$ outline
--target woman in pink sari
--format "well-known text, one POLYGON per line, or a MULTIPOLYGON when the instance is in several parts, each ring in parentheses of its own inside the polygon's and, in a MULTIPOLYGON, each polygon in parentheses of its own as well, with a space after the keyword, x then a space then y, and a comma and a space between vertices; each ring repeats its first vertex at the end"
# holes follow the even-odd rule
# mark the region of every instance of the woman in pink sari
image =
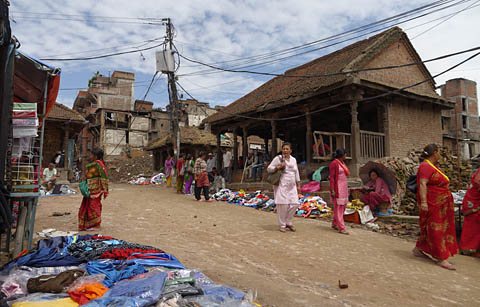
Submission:
POLYGON ((369 205, 370 209, 374 211, 376 207, 383 203, 391 203, 392 197, 388 186, 384 180, 380 177, 379 177, 378 173, 375 169, 369 170, 369 176, 370 180, 367 184, 365 188, 367 191, 362 195, 361 200, 364 204, 369 205))
POLYGON ((167 181, 166 185, 167 187, 171 187, 172 175, 172 171, 174 164, 175 164, 172 156, 168 155, 167 158, 167 160, 165 162, 165 173, 167 181))
POLYGON ((349 197, 347 177, 348 177, 350 173, 345 163, 346 155, 344 149, 337 149, 335 153, 334 159, 330 164, 329 168, 330 176, 330 187, 331 199, 334 205, 334 215, 332 223, 332 228, 343 234, 350 234, 345 230, 344 219, 344 214, 346 206, 348 202, 348 195, 349 197))
POLYGON ((294 232, 297 230, 292 223, 293 216, 299 206, 298 191, 300 187, 300 178, 296 160, 291 154, 291 145, 285 142, 282 146, 282 155, 274 158, 266 170, 270 173, 273 173, 278 171, 282 171, 282 176, 281 174, 279 185, 274 186, 274 198, 277 210, 279 227, 280 232, 286 232, 287 228, 294 232))

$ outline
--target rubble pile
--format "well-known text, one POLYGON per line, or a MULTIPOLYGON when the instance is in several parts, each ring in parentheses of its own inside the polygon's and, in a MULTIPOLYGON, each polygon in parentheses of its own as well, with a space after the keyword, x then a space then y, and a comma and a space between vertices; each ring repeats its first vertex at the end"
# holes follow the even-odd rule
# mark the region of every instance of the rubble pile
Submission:
MULTIPOLYGON (((410 176, 416 174, 421 160, 421 150, 411 150, 407 156, 402 158, 398 157, 391 157, 375 161, 389 167, 395 173, 397 181, 397 191, 392 200, 392 209, 394 214, 418 215, 418 208, 416 204, 416 195, 406 189, 406 182, 410 176)), ((467 189, 470 181, 470 177, 472 173, 472 165, 467 161, 463 161, 459 170, 457 158, 450 153, 447 149, 441 149, 441 157, 439 161, 439 165, 441 169, 451 180, 450 187, 451 191, 454 192, 467 189)))
POLYGON ((126 183, 132 180, 139 177, 150 177, 154 174, 153 167, 153 161, 152 154, 148 153, 144 153, 132 158, 123 157, 119 157, 107 162, 108 173, 109 175, 109 179, 111 182, 122 183, 126 183))
POLYGON ((420 233, 419 223, 408 223, 397 221, 388 221, 378 220, 373 223, 368 223, 364 225, 354 224, 349 225, 353 228, 360 228, 367 229, 372 231, 381 233, 395 237, 398 237, 413 241, 417 239, 420 233), (376 226, 378 227, 372 227, 372 225, 376 226))

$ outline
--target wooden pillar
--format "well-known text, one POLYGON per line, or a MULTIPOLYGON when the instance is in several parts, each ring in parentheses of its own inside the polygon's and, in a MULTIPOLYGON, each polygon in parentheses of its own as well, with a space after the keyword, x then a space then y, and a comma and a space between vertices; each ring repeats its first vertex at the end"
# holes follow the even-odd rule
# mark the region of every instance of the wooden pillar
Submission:
POLYGON ((272 146, 270 155, 272 159, 274 158, 277 153, 277 136, 276 125, 276 121, 272 120, 271 122, 272 138, 272 146))
POLYGON ((311 115, 309 111, 307 109, 306 114, 306 162, 311 164, 312 160, 312 153, 313 143, 312 145, 313 136, 311 124, 311 115))
POLYGON ((352 160, 351 175, 354 177, 358 176, 359 167, 360 163, 361 156, 360 139, 360 124, 358 118, 358 102, 354 101, 351 105, 351 116, 352 120, 351 127, 352 138, 351 136, 352 160))
POLYGON ((233 156, 234 161, 233 166, 233 170, 237 170, 238 168, 238 140, 237 129, 235 128, 233 132, 234 143, 233 156))
POLYGON ((216 153, 217 161, 216 166, 219 173, 222 168, 222 164, 223 156, 221 150, 221 134, 219 131, 217 134, 217 149, 216 153))
POLYGON ((391 104, 388 102, 384 104, 383 121, 384 134, 385 134, 384 140, 384 144, 385 148, 384 147, 385 152, 385 156, 389 157, 391 154, 391 149, 389 125, 389 111, 391 104))
POLYGON ((245 126, 243 127, 242 128, 243 132, 242 141, 242 147, 243 162, 245 162, 247 158, 248 154, 248 128, 249 127, 245 126))
MULTIPOLYGON (((69 149, 69 130, 66 126, 65 128, 64 137, 64 168, 65 170, 69 169, 69 155, 68 157, 69 149)), ((67 171, 67 178, 68 176, 69 175, 67 171)))

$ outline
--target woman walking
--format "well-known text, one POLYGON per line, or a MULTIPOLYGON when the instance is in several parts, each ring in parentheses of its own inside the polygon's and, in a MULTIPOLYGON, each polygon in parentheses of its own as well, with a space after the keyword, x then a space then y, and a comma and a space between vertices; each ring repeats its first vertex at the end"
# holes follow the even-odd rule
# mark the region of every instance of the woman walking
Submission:
POLYGON ((209 181, 208 177, 206 159, 207 155, 201 151, 200 156, 196 161, 194 167, 195 189, 195 197, 197 201, 202 202, 201 196, 202 192, 205 198, 205 201, 210 202, 212 201, 209 196, 209 181))
POLYGON ((97 148, 92 151, 89 151, 89 156, 88 158, 90 163, 86 165, 86 171, 84 172, 88 185, 89 197, 83 197, 82 203, 78 213, 79 225, 78 224, 79 230, 87 230, 91 228, 100 226, 101 222, 101 217, 102 205, 101 201, 102 195, 105 199, 108 195, 108 176, 103 157, 104 155, 103 150, 97 148))
POLYGON ((167 181, 166 185, 167 187, 171 187, 172 177, 172 170, 174 166, 174 162, 173 158, 169 153, 165 162, 165 172, 167 181))
POLYGON ((343 234, 350 234, 345 230, 344 219, 344 214, 346 206, 348 202, 348 185, 347 178, 350 173, 348 168, 345 163, 346 155, 344 149, 337 149, 335 153, 334 158, 329 167, 330 179, 330 187, 331 199, 334 205, 334 215, 332 223, 332 228, 343 234))
POLYGON ((296 159, 291 154, 291 145, 285 142, 282 146, 282 154, 275 157, 267 168, 268 173, 273 173, 278 171, 282 171, 282 176, 281 174, 279 185, 274 186, 274 200, 276 205, 280 232, 286 232, 286 227, 295 233, 296 229, 292 223, 293 216, 295 213, 299 205, 297 188, 300 189, 300 178, 296 159))
POLYGON ((464 221, 461 238, 459 246, 462 254, 480 257, 480 168, 472 175, 471 184, 463 200, 462 213, 464 217, 464 221))
POLYGON ((450 179, 435 165, 440 157, 439 147, 433 143, 425 147, 422 154, 423 161, 420 165, 417 174, 417 182, 418 186, 417 199, 419 210, 420 236, 413 251, 414 256, 429 258, 427 254, 437 260, 437 264, 443 268, 450 270, 455 270, 455 267, 446 260, 458 252, 455 229, 453 198, 448 188, 450 179))
POLYGON ((185 173, 184 177, 185 187, 185 195, 190 195, 191 193, 191 186, 194 178, 193 174, 194 166, 194 162, 192 156, 188 153, 187 156, 185 164, 185 173))
POLYGON ((176 191, 178 194, 182 194, 183 186, 184 182, 184 178, 185 166, 184 168, 185 163, 184 158, 185 160, 185 154, 181 153, 179 159, 176 164, 177 178, 176 177, 177 182, 176 183, 176 191))

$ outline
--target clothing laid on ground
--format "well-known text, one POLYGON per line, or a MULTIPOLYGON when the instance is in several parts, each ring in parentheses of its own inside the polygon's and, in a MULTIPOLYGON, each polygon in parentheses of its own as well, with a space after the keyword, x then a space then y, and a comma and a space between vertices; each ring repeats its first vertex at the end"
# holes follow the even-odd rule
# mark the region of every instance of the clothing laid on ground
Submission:
POLYGON ((61 273, 57 275, 44 275, 34 278, 29 279, 27 284, 27 288, 29 293, 41 292, 52 293, 60 293, 64 291, 64 289, 71 285, 74 281, 85 274, 85 271, 79 270, 70 270, 61 273))
POLYGON ((80 287, 72 291, 67 292, 73 300, 81 305, 86 304, 92 300, 102 297, 109 289, 103 285, 98 283, 94 283, 92 284, 87 284, 80 287))
MULTIPOLYGON (((428 179, 427 188, 427 195, 428 211, 420 209, 419 214, 420 234, 416 245, 419 249, 437 259, 444 260, 458 253, 455 228, 454 213, 454 204, 452 195, 448 188, 450 180, 435 166, 430 161, 426 160, 420 164, 417 174, 417 183, 420 188, 420 180, 421 179, 428 179)), ((417 194, 417 201, 419 208, 421 207, 420 189, 419 187, 417 194)))
POLYGON ((109 194, 108 181, 108 175, 107 170, 103 161, 98 160, 86 165, 88 189, 90 193, 90 197, 83 197, 82 203, 78 215, 79 224, 78 226, 80 230, 82 230, 94 227, 100 226, 101 222, 101 217, 102 205, 101 201, 102 195, 105 199, 109 194))
POLYGON ((129 278, 139 274, 145 273, 146 271, 143 265, 137 264, 130 264, 132 265, 125 264, 121 264, 116 266, 110 262, 98 261, 91 261, 86 264, 86 269, 89 274, 105 274, 106 276, 102 284, 109 288, 118 281, 129 278))
POLYGON ((459 246, 462 253, 465 254, 480 257, 480 181, 477 177, 480 177, 480 170, 478 170, 472 175, 470 186, 463 200, 462 208, 462 212, 464 219, 461 238, 459 246))
POLYGON ((84 240, 70 245, 67 250, 73 256, 89 260, 102 259, 109 259, 122 260, 126 259, 135 253, 163 253, 163 251, 157 248, 119 240, 84 240))

